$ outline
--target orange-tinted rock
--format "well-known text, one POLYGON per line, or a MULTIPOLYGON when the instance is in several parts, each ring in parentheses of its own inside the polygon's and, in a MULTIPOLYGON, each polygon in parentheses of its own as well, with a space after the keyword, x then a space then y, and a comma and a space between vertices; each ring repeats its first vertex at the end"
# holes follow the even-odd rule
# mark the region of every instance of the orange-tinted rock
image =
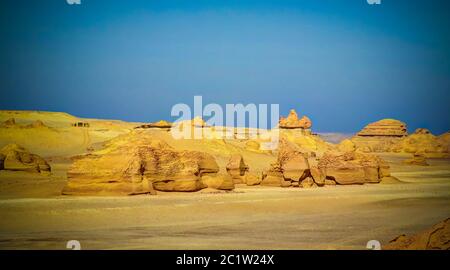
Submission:
POLYGON ((307 116, 303 116, 299 121, 299 124, 301 128, 306 129, 310 129, 312 126, 312 122, 307 116))
POLYGON ((385 119, 372 123, 371 123, 362 129, 356 136, 377 136, 398 137, 402 137, 407 136, 407 129, 406 124, 398 120, 392 119, 385 119))
POLYGON ((396 238, 392 240, 386 245, 381 248, 388 250, 450 250, 450 218, 443 221, 424 231, 417 234, 411 236, 401 235, 396 238))
POLYGON ((249 169, 249 168, 245 163, 243 157, 239 154, 234 154, 236 155, 232 155, 226 167, 226 169, 228 173, 236 184, 243 183, 245 180, 245 174, 249 169))
POLYGON ((324 185, 325 177, 324 171, 318 166, 318 162, 316 157, 307 153, 302 152, 300 148, 295 144, 283 138, 279 143, 279 148, 277 161, 273 164, 263 177, 261 184, 263 185, 278 186, 300 186, 302 185, 295 182, 302 182, 304 179, 309 178, 314 181, 315 184, 320 186, 324 185))
POLYGON ((317 187, 317 185, 312 178, 313 177, 309 177, 305 178, 305 179, 301 181, 300 186, 304 188, 310 188, 317 187))
POLYGON ((300 120, 295 110, 292 109, 289 114, 286 118, 282 117, 280 118, 279 122, 279 126, 280 128, 289 129, 298 129, 296 128, 305 129, 310 129, 312 125, 312 124, 311 120, 307 116, 303 116, 300 120))
POLYGON ((378 183, 382 180, 382 175, 388 175, 388 169, 386 164, 382 162, 380 158, 372 155, 355 152, 333 152, 329 151, 320 159, 318 167, 323 170, 327 179, 332 180, 341 185, 350 184, 378 183))
POLYGON ((281 186, 284 180, 282 171, 280 165, 277 163, 273 163, 268 171, 263 173, 262 178, 261 185, 266 186, 281 186))

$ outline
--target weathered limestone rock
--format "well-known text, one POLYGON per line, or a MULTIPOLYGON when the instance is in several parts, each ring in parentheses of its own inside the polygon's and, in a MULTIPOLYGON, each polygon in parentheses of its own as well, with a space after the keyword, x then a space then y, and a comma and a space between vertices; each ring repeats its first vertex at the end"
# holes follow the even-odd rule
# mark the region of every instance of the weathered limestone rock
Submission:
POLYGON ((128 195, 149 193, 154 194, 155 190, 166 191, 196 191, 206 187, 201 178, 208 174, 215 174, 220 170, 213 156, 205 153, 193 151, 175 151, 163 141, 154 139, 146 133, 138 132, 133 132, 130 134, 124 135, 110 141, 105 148, 76 160, 68 172, 68 182, 62 194, 93 195, 128 195))
POLYGON ((331 151, 324 154, 324 156, 320 159, 318 167, 325 172, 327 180, 333 180, 338 184, 354 184, 375 183, 379 183, 384 175, 388 175, 388 169, 387 164, 377 157, 372 155, 355 152, 333 152, 331 151))
POLYGON ((300 120, 295 110, 291 109, 289 114, 287 118, 281 117, 279 121, 279 126, 280 128, 289 129, 298 129, 296 128, 305 129, 309 129, 312 127, 312 123, 310 119, 304 115, 300 120))
POLYGON ((221 190, 233 190, 235 187, 233 180, 229 174, 215 174, 217 175, 212 174, 208 174, 203 176, 202 177, 201 179, 203 184, 204 184, 209 188, 211 188, 221 190))
POLYGON ((245 176, 245 182, 248 186, 252 186, 261 184, 262 178, 250 173, 247 173, 245 176))
POLYGON ((278 163, 274 163, 273 165, 272 163, 270 169, 266 172, 263 173, 262 178, 261 185, 266 186, 276 186, 280 187, 283 181, 284 181, 283 174, 281 168, 278 163))
POLYGON ((411 236, 401 235, 396 238, 392 240, 386 245, 382 247, 385 250, 450 250, 450 218, 447 219, 422 232, 411 236))
POLYGON ((302 151, 297 145, 283 138, 279 143, 279 148, 277 162, 271 165, 271 167, 263 177, 261 185, 280 186, 286 187, 289 186, 303 186, 298 182, 301 182, 308 177, 312 179, 316 185, 322 186, 325 182, 325 175, 322 169, 318 165, 318 159, 314 156, 302 151))
POLYGON ((379 136, 398 137, 402 137, 407 136, 407 129, 406 124, 398 120, 392 119, 384 119, 379 121, 371 123, 358 133, 357 132, 357 136, 379 136))
POLYGON ((334 186, 336 185, 336 182, 334 180, 326 179, 325 180, 325 185, 329 185, 334 186))
POLYGON ((319 168, 319 161, 318 159, 314 157, 310 157, 309 159, 308 157, 308 163, 310 167, 310 169, 309 167, 310 173, 314 181, 318 186, 322 186, 326 184, 325 182, 326 178, 326 177, 325 173, 323 169, 319 168))
POLYGON ((309 170, 309 166, 308 161, 302 153, 296 152, 289 152, 284 154, 280 160, 279 160, 282 172, 285 180, 294 181, 299 181, 305 177, 309 170))
MULTIPOLYGON (((407 131, 406 124, 398 120, 392 119, 384 119, 379 121, 372 123, 363 128, 357 135, 350 139, 354 145, 356 150, 367 153, 374 152, 391 152, 392 147, 403 138, 407 135, 407 131)), ((346 141, 339 143, 338 149, 345 152, 352 151, 350 143, 346 141)))
POLYGON ((49 164, 41 157, 37 155, 29 153, 26 149, 16 144, 10 144, 3 147, 0 151, 0 169, 4 170, 17 171, 21 171, 34 172, 44 174, 49 174, 51 171, 49 164))
POLYGON ((226 167, 226 169, 229 174, 232 178, 235 184, 237 184, 244 183, 245 179, 245 174, 249 169, 249 168, 245 163, 243 157, 239 154, 234 154, 236 155, 232 155, 226 167))
POLYGON ((301 181, 301 187, 306 188, 310 188, 317 187, 317 185, 312 178, 313 177, 309 177, 305 178, 305 179, 301 181))

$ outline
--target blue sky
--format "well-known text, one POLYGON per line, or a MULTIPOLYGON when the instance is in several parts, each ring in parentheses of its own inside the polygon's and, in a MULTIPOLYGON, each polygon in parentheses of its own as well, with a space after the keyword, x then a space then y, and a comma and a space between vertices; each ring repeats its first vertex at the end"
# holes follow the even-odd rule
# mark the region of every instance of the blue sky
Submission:
POLYGON ((193 95, 203 95, 203 103, 278 103, 282 114, 286 115, 291 108, 311 117, 316 131, 356 132, 369 122, 389 117, 405 121, 411 130, 424 126, 436 133, 442 133, 450 129, 450 26, 450 4, 445 1, 383 0, 381 5, 369 5, 363 0, 245 1, 130 1, 82 0, 82 5, 67 5, 65 0, 19 1, 6 0, 0 2, 0 58, 1 90, 0 109, 16 109, 62 111, 79 116, 149 122, 161 119, 175 120, 169 116, 172 106, 177 103, 193 104, 193 95))

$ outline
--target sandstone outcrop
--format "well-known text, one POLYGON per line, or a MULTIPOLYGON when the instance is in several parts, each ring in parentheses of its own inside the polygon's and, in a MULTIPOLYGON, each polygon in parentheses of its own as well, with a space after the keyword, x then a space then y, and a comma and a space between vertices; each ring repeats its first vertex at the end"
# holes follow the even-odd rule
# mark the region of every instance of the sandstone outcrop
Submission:
POLYGON ((308 117, 304 116, 300 119, 299 118, 295 110, 291 109, 289 114, 286 118, 282 117, 280 118, 279 123, 279 127, 285 129, 295 129, 299 128, 300 129, 309 129, 313 126, 311 121, 308 117))
MULTIPOLYGON (((407 131, 406 124, 398 120, 392 119, 384 119, 379 121, 369 124, 365 127, 352 138, 350 140, 354 145, 356 150, 367 153, 374 152, 391 152, 392 147, 403 138, 407 135, 407 131)), ((347 150, 342 148, 349 147, 348 143, 343 141, 339 145, 340 150, 347 150)))
POLYGON ((309 188, 319 186, 341 184, 339 185, 374 183, 379 183, 384 177, 390 177, 389 165, 377 156, 354 151, 347 152, 331 151, 325 152, 321 157, 317 157, 315 152, 310 152, 304 151, 294 144, 286 140, 281 140, 277 160, 263 175, 261 185, 289 187, 289 186, 309 188))
POLYGON ((384 119, 379 121, 371 123, 362 129, 356 136, 377 136, 398 137, 402 137, 407 136, 407 129, 406 124, 398 120, 392 119, 384 119))
POLYGON ((235 187, 233 179, 229 174, 225 174, 220 173, 216 174, 208 174, 204 175, 201 179, 203 184, 210 188, 221 190, 233 190, 235 187))
POLYGON ((237 184, 244 183, 245 181, 245 176, 246 172, 248 172, 249 168, 245 163, 243 157, 239 154, 234 154, 236 155, 232 155, 226 167, 226 170, 233 180, 234 183, 237 184))
POLYGON ((246 173, 245 178, 245 183, 249 186, 251 186, 260 185, 262 178, 254 174, 250 173, 246 173))
POLYGON ((279 145, 279 149, 277 161, 271 165, 271 166, 267 171, 263 173, 261 185, 272 186, 291 187, 289 186, 300 187, 310 187, 315 186, 310 182, 313 181, 315 185, 324 185, 325 176, 318 166, 318 162, 314 154, 310 153, 304 152, 295 144, 285 139, 282 139, 279 145))
MULTIPOLYGON (((351 140, 357 150, 361 152, 385 152, 410 153, 423 152, 428 157, 442 157, 446 158, 450 156, 450 138, 444 134, 440 136, 435 136, 427 129, 423 128, 419 128, 412 134, 408 135, 406 131, 406 124, 400 121, 392 119, 385 119, 374 123, 372 123, 367 126, 355 136, 351 140)), ((337 146, 341 150, 351 147, 347 141, 343 141, 337 146)))
MULTIPOLYGON (((205 153, 194 151, 176 151, 163 141, 155 139, 145 133, 133 132, 128 135, 121 136, 110 141, 104 149, 85 156, 75 161, 68 172, 68 183, 64 189, 62 194, 72 194, 85 195, 89 194, 98 195, 120 194, 125 195, 141 194, 146 193, 154 194, 155 190, 164 191, 196 191, 206 187, 201 179, 206 175, 216 176, 219 168, 213 156, 205 153)), ((217 179, 215 186, 227 185, 225 179, 217 179)), ((212 185, 210 178, 208 182, 212 185)))
POLYGON ((326 175, 326 179, 335 181, 336 183, 341 185, 354 184, 379 183, 384 177, 388 177, 390 176, 388 164, 376 156, 357 152, 337 152, 329 151, 323 155, 318 164, 319 169, 326 175))
POLYGON ((52 171, 48 163, 41 157, 37 155, 29 153, 26 149, 16 144, 10 144, 3 147, 0 151, 0 170, 18 171, 22 171, 39 173, 47 175, 52 171))
POLYGON ((450 218, 445 220, 424 231, 417 234, 411 236, 401 235, 396 238, 392 240, 386 245, 381 248, 388 250, 450 250, 450 218))

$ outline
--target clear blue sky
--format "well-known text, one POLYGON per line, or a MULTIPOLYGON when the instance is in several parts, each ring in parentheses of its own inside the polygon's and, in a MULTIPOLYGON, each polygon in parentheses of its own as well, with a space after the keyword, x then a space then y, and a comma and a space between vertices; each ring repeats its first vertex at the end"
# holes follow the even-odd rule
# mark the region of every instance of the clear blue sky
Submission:
POLYGON ((450 4, 446 1, 382 0, 382 5, 370 6, 363 0, 249 1, 144 1, 82 0, 81 6, 69 5, 63 0, 37 1, 5 0, 0 2, 0 86, 1 92, 0 109, 16 109, 62 111, 83 117, 109 118, 136 121, 175 120, 169 116, 172 105, 179 102, 192 104, 194 95, 203 95, 204 103, 279 103, 283 115, 293 108, 312 119, 316 131, 355 132, 369 122, 388 117, 406 121, 411 129, 425 127, 438 134, 450 130, 450 4))

